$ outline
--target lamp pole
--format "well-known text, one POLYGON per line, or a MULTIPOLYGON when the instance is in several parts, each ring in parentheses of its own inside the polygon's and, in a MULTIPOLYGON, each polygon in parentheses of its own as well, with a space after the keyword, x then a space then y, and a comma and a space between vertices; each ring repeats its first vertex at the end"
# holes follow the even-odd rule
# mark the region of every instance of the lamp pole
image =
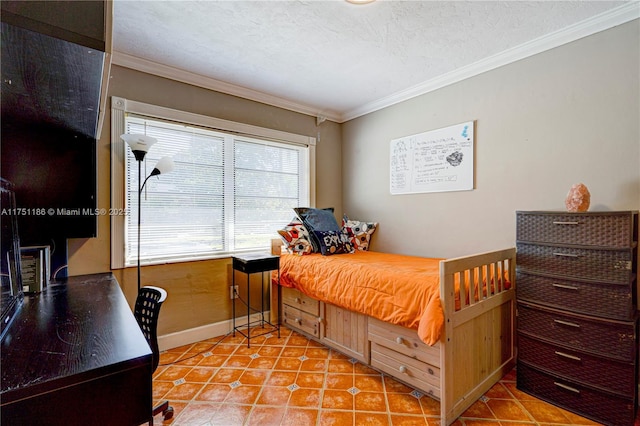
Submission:
MULTIPOLYGON (((135 149, 134 150, 132 146, 132 151, 136 160, 138 163, 138 183, 139 187, 138 192, 138 203, 137 238, 137 287, 139 292, 141 284, 141 265, 140 254, 141 232, 141 202, 142 192, 146 179, 143 184, 142 179, 142 163, 145 157, 147 151, 142 149, 135 149)), ((149 145, 153 144, 155 142, 151 142, 149 145)))
POLYGON ((138 216, 137 239, 137 282, 138 292, 140 291, 141 283, 141 262, 140 258, 141 240, 141 204, 142 192, 145 185, 150 177, 158 175, 172 171, 174 167, 173 159, 169 157, 163 157, 158 161, 150 174, 142 182, 142 163, 149 148, 158 141, 154 138, 146 135, 124 134, 120 136, 130 147, 138 164, 138 181, 139 185, 138 194, 138 216))
POLYGON ((161 173, 157 166, 153 170, 150 175, 145 178, 145 179, 140 186, 141 174, 141 168, 142 160, 139 160, 138 163, 139 184, 138 199, 138 216, 137 239, 137 275, 138 291, 140 290, 141 276, 141 262, 140 258, 141 238, 141 201, 143 189, 147 182, 150 177, 161 174, 161 173))
POLYGON ((141 233, 141 202, 142 190, 143 186, 141 183, 141 173, 142 159, 138 161, 138 177, 139 181, 138 202, 137 241, 137 280, 138 294, 140 290, 141 278, 141 264, 140 255, 141 233))

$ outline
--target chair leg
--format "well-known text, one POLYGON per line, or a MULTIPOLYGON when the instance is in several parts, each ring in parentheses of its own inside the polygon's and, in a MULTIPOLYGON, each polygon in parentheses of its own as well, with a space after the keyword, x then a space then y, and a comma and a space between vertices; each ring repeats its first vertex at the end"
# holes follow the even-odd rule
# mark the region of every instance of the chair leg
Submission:
MULTIPOLYGON (((157 406, 153 408, 152 415, 155 416, 161 413, 163 414, 163 418, 164 420, 168 420, 172 418, 174 413, 173 407, 169 406, 169 401, 164 401, 164 402, 157 406)), ((151 422, 151 426, 153 423, 153 416, 151 422)))

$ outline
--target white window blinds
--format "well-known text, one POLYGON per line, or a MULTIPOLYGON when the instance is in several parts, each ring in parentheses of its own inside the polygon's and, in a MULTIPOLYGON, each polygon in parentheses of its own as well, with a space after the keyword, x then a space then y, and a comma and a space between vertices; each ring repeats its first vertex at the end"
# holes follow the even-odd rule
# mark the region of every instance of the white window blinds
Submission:
POLYGON ((234 204, 233 211, 234 233, 233 238, 236 250, 246 250, 255 249, 257 244, 263 247, 269 244, 270 239, 278 236, 276 230, 282 228, 293 216, 292 208, 300 204, 301 193, 300 189, 301 161, 301 151, 295 148, 274 146, 247 140, 235 139, 234 144, 234 204))
MULTIPOLYGON (((309 159, 307 146, 266 140, 164 121, 131 114, 125 117, 125 132, 144 134, 154 137, 159 141, 151 147, 142 165, 142 179, 149 175, 157 161, 164 156, 173 156, 176 168, 170 173, 152 177, 147 181, 141 197, 140 257, 143 264, 199 259, 241 251, 268 250, 271 238, 277 238, 277 231, 289 222, 293 216, 292 207, 309 205, 309 159)), ((128 214, 125 223, 125 265, 137 265, 138 177, 138 164, 128 147, 126 156, 125 191, 128 214)))

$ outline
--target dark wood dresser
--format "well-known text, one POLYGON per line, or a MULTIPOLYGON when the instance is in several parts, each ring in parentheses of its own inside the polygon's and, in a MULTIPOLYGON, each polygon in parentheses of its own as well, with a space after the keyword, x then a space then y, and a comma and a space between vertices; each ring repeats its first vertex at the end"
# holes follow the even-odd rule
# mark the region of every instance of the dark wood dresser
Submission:
POLYGON ((516 215, 517 227, 517 259, 518 343, 517 388, 538 398, 601 423, 611 425, 633 425, 638 404, 638 326, 637 303, 638 211, 568 213, 564 212, 518 211, 516 215))
POLYGON ((50 283, 44 292, 27 296, 1 342, 1 365, 0 420, 2 425, 137 425, 150 421, 152 405, 152 353, 122 292, 118 283, 111 273, 71 277, 63 281, 50 283))

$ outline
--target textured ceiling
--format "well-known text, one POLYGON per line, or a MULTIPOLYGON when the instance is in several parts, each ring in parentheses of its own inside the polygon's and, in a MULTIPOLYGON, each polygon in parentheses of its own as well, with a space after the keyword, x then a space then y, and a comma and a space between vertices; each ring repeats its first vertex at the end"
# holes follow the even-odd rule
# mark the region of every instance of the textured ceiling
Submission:
POLYGON ((130 66, 140 59, 148 66, 158 64, 177 72, 185 71, 212 81, 225 83, 233 88, 266 95, 275 104, 288 102, 302 110, 341 121, 357 115, 361 111, 397 94, 549 35, 624 5, 623 1, 378 1, 364 5, 354 5, 341 0, 327 1, 116 1, 114 5, 113 47, 115 63, 130 66))

